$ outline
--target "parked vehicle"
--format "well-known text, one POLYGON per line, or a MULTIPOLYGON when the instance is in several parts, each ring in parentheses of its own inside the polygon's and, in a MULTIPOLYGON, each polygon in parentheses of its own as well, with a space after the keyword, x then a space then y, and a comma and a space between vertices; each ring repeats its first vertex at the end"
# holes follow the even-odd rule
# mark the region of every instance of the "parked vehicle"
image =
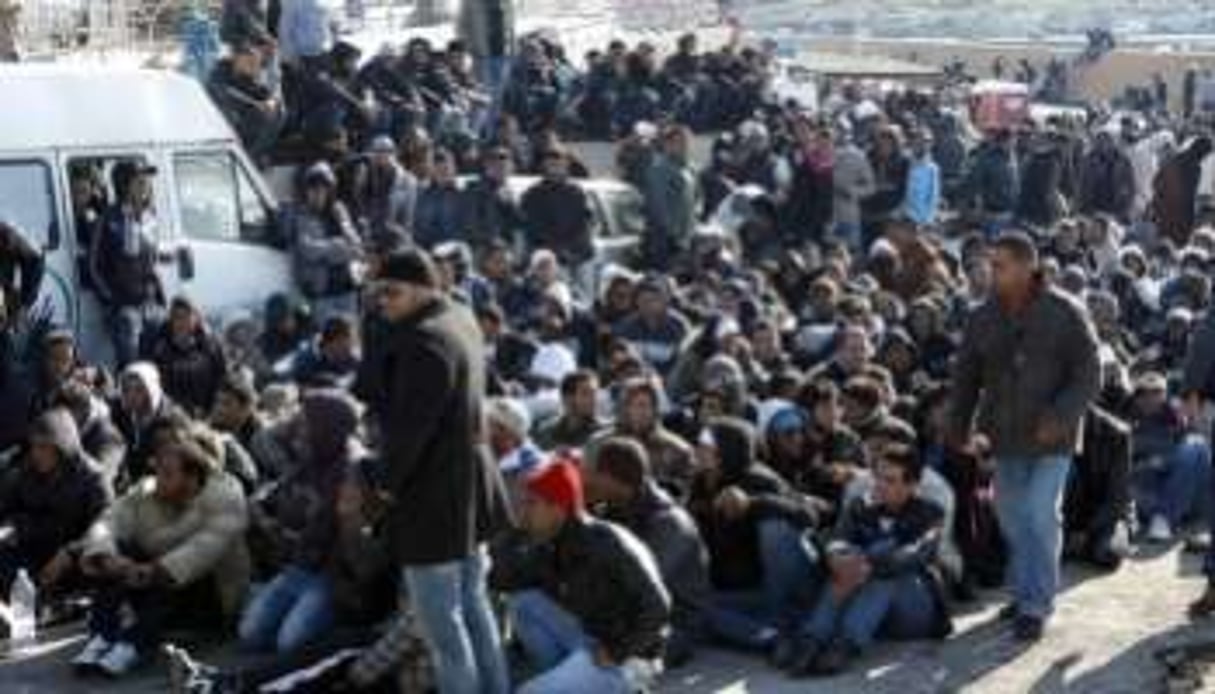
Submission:
POLYGON ((115 200, 110 173, 119 162, 134 162, 157 169, 153 185, 158 273, 166 295, 188 294, 215 319, 236 310, 260 307, 268 294, 294 288, 290 260, 275 233, 276 203, 226 121, 196 82, 175 72, 49 65, 0 66, 0 91, 10 108, 0 109, 0 218, 18 226, 46 256, 46 274, 39 303, 53 312, 55 322, 74 330, 91 359, 107 359, 110 348, 99 302, 86 276, 87 230, 72 195, 73 181, 91 180, 94 206, 103 207, 115 200))

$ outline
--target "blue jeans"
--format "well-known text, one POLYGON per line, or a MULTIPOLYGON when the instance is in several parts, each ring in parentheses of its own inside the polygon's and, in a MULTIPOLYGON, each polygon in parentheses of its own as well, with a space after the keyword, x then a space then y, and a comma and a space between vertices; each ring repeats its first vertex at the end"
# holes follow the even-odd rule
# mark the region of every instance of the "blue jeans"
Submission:
POLYGON ((1001 528, 1008 546, 1008 580, 1019 614, 1045 619, 1053 612, 1054 600, 1060 581, 1060 556, 1062 544, 1062 501, 1071 463, 1070 456, 1054 455, 1037 457, 1004 457, 997 460, 996 480, 996 508, 1001 528))
POLYGON ((857 253, 863 252, 864 248, 863 228, 861 223, 841 222, 837 222, 834 226, 833 233, 834 237, 844 243, 852 252, 857 253))
POLYGON ((116 364, 120 369, 139 359, 145 332, 153 328, 159 318, 159 308, 150 306, 128 306, 112 308, 108 315, 108 325, 116 364))
POLYGON ((1178 444, 1161 469, 1144 468, 1137 471, 1135 477, 1136 498, 1143 518, 1149 519, 1156 515, 1163 515, 1172 527, 1176 527, 1204 505, 1201 495, 1206 494, 1211 473, 1211 451, 1209 445, 1200 438, 1195 437, 1178 444))
POLYGON ((804 532, 783 521, 771 520, 760 523, 758 529, 763 570, 763 581, 759 589, 718 593, 706 611, 709 624, 716 635, 731 644, 742 648, 762 650, 770 646, 779 631, 792 627, 800 606, 808 603, 820 581, 817 554, 804 532))
POLYGON ((465 559, 441 564, 405 567, 403 574, 411 605, 414 610, 434 663, 438 688, 443 694, 505 694, 511 690, 497 623, 489 599, 486 582, 489 566, 488 556, 483 548, 465 559))
POLYGON ((282 571, 257 593, 246 608, 239 624, 238 631, 241 643, 247 649, 257 651, 275 650, 279 653, 292 652, 322 636, 336 621, 332 584, 324 575, 293 566, 282 571))
POLYGON ((540 591, 530 590, 512 595, 510 602, 517 636, 530 661, 543 673, 520 686, 519 694, 560 694, 577 691, 589 694, 631 694, 632 690, 621 668, 617 667, 603 668, 596 664, 593 657, 595 642, 586 634, 577 618, 540 591))
POLYGON ((895 639, 916 639, 930 637, 938 617, 936 604, 929 580, 918 573, 904 576, 871 580, 839 602, 830 590, 825 590, 817 606, 803 626, 803 634, 821 644, 827 644, 839 638, 859 650, 870 646, 880 630, 895 639))

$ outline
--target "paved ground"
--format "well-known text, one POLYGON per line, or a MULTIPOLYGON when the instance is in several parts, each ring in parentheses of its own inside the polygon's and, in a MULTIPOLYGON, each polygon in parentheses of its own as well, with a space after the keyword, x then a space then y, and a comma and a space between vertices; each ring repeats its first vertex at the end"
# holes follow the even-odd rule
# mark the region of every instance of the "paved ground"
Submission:
MULTIPOLYGON (((1215 643, 1215 622, 1189 625, 1184 618, 1185 606, 1203 587, 1198 558, 1173 551, 1135 559, 1114 576, 1099 576, 1079 570, 1068 570, 1069 587, 1060 603, 1058 616, 1044 641, 1029 650, 1016 646, 1004 625, 995 622, 996 601, 991 598, 957 619, 958 633, 946 643, 915 643, 883 648, 862 661, 852 673, 830 680, 793 682, 767 669, 756 659, 723 652, 706 653, 691 666, 668 676, 661 691, 673 693, 773 694, 855 692, 905 694, 965 691, 993 694, 1073 692, 1100 694, 1145 694, 1165 691, 1162 667, 1154 656, 1160 649, 1182 643, 1215 643)), ((66 635, 51 640, 33 657, 17 662, 0 663, 0 694, 63 694, 90 693, 139 694, 165 691, 165 681, 158 671, 149 672, 132 681, 119 684, 75 681, 67 673, 65 663, 79 648, 80 636, 66 635)))

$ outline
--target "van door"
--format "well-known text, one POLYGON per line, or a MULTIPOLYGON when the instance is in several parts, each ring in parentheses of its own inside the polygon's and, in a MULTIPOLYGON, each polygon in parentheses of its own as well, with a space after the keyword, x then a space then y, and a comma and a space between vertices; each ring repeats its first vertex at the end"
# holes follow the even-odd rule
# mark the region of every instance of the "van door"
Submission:
POLYGON ((173 180, 172 194, 180 223, 183 265, 188 267, 184 283, 188 292, 212 316, 222 318, 241 308, 259 312, 269 294, 294 291, 291 263, 283 242, 278 236, 274 208, 245 159, 229 148, 176 150, 170 154, 173 180))

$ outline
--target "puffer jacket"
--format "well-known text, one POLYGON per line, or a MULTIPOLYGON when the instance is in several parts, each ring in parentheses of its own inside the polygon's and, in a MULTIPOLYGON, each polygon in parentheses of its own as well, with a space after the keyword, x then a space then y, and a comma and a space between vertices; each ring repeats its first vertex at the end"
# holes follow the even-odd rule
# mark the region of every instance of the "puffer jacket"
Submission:
POLYGON ((569 519, 553 541, 540 545, 530 544, 515 536, 496 545, 490 583, 495 589, 510 592, 539 589, 576 617, 588 635, 606 649, 616 663, 635 658, 650 660, 661 657, 667 637, 671 611, 671 600, 652 555, 645 545, 628 531, 614 524, 584 516, 576 516, 569 519))
POLYGON ((216 468, 211 470, 200 492, 183 507, 166 504, 156 494, 155 478, 144 479, 116 501, 88 531, 84 544, 83 556, 118 555, 120 547, 133 547, 146 556, 153 557, 179 587, 209 577, 216 582, 226 615, 234 615, 239 611, 249 582, 250 565, 244 537, 248 519, 245 497, 238 480, 216 468))

